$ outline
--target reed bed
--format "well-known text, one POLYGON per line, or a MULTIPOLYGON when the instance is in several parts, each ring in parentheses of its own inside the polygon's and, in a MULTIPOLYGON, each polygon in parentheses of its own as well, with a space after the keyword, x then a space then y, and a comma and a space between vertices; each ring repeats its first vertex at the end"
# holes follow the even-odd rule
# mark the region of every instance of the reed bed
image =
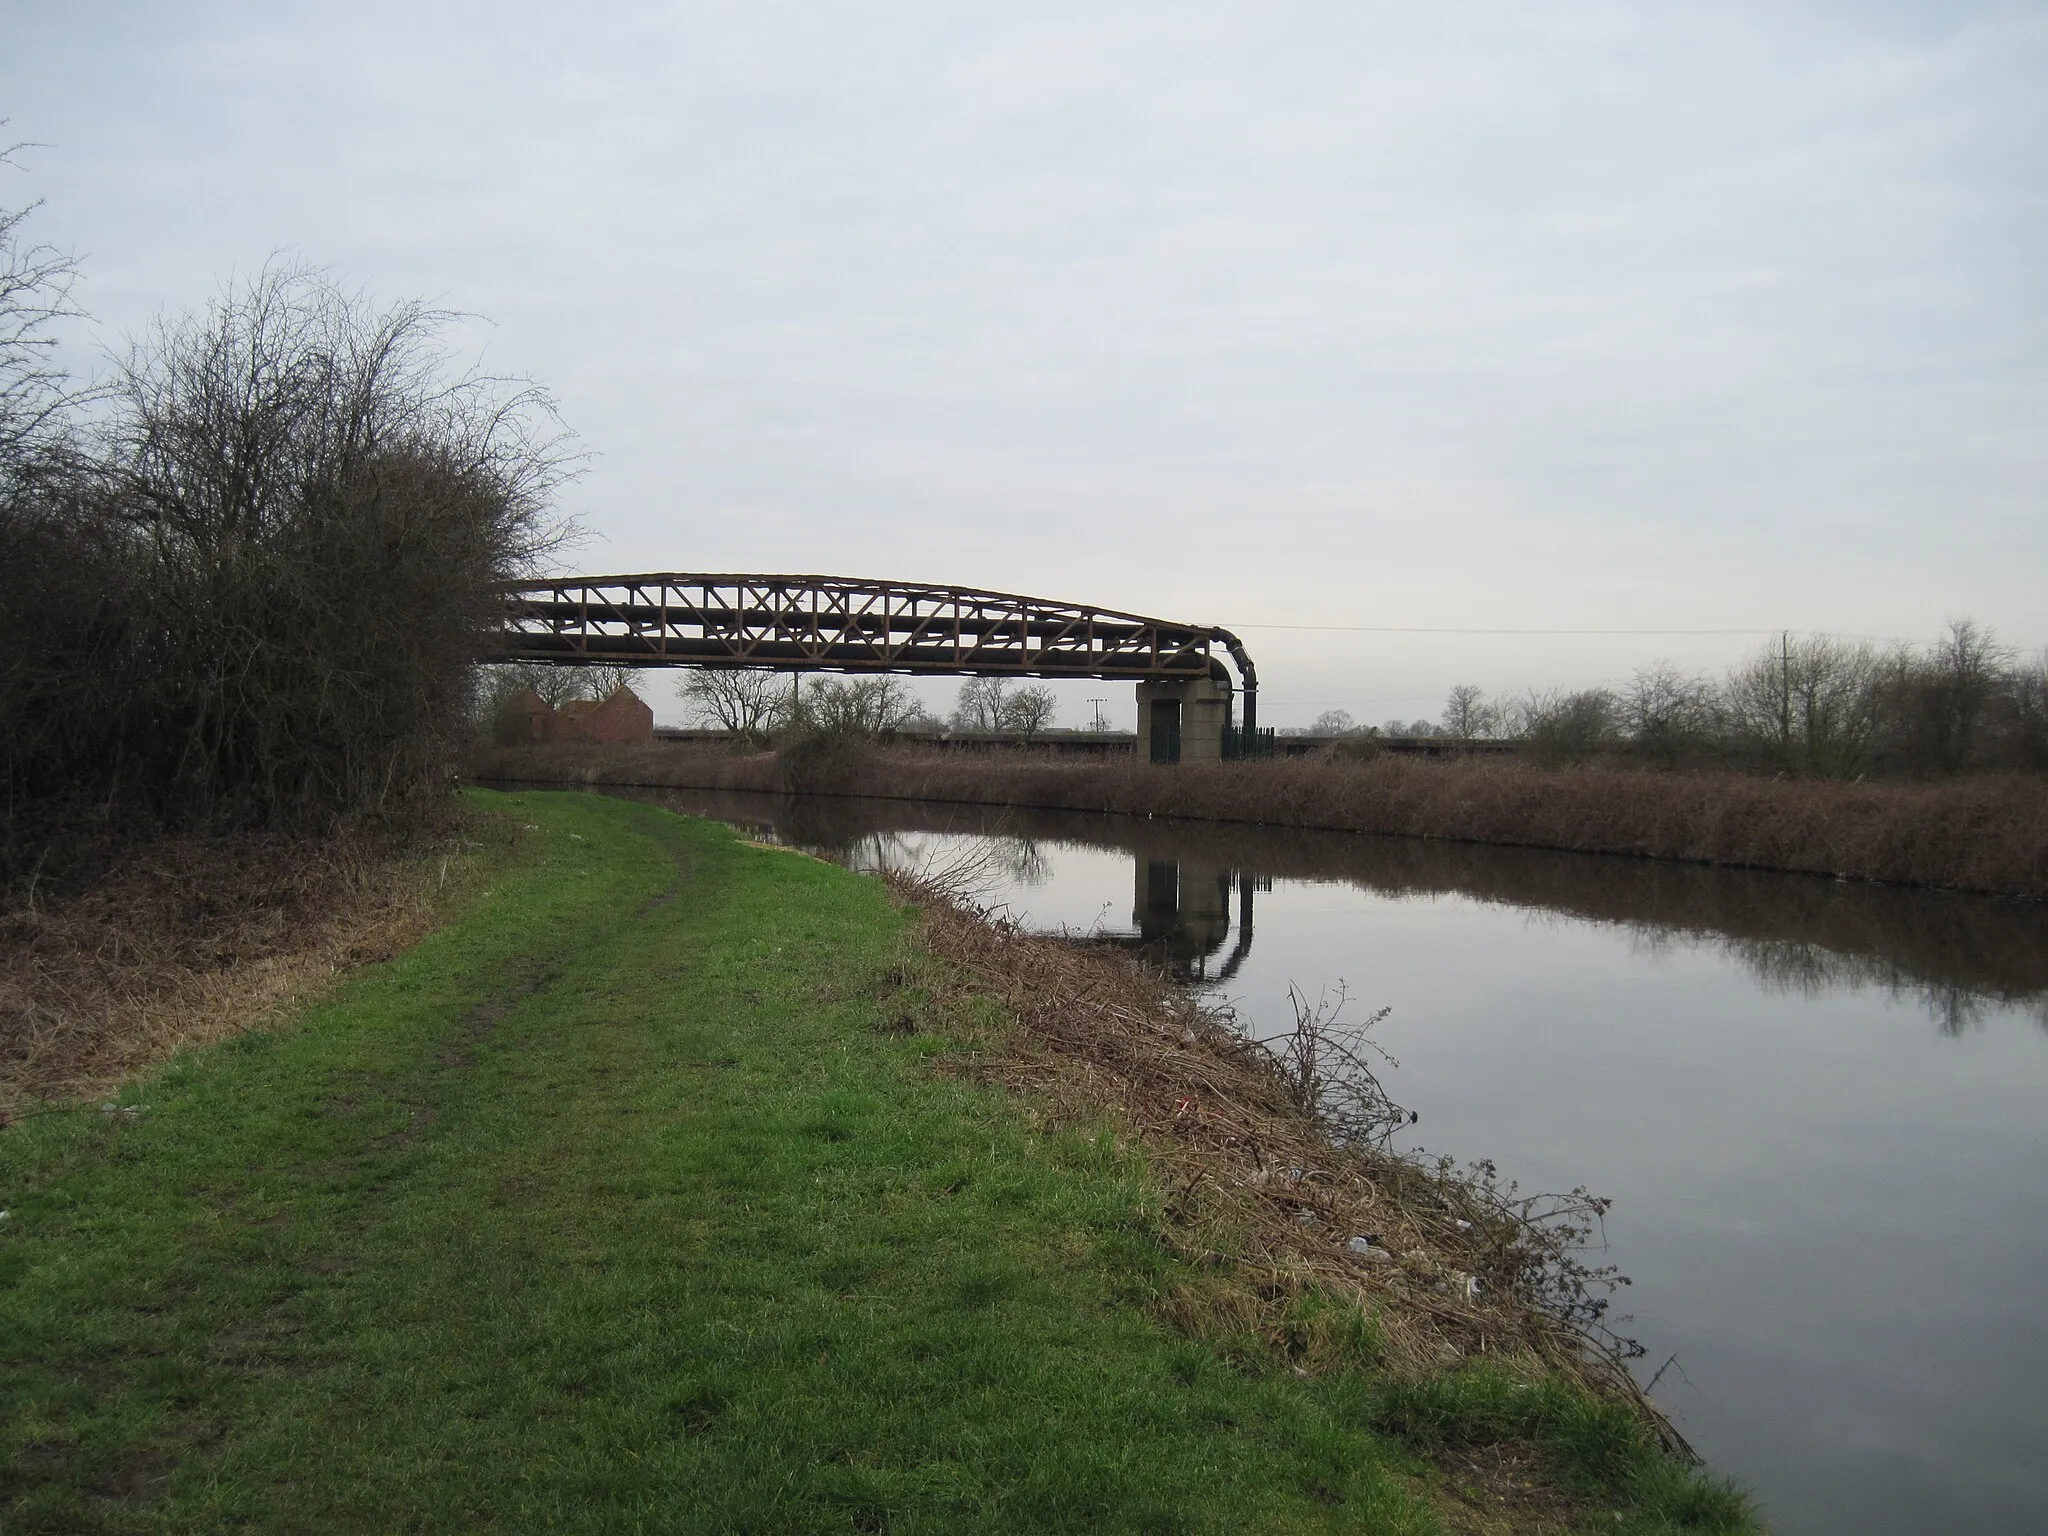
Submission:
POLYGON ((993 1001, 1005 1023, 991 1027, 969 1058, 976 1073, 1019 1092, 1050 1123, 1100 1124, 1106 1117, 1142 1144, 1168 1190, 1165 1233, 1194 1272, 1158 1301, 1167 1319, 1203 1337, 1256 1339, 1307 1370, 1360 1356, 1401 1376, 1424 1377, 1480 1361, 1514 1373, 1560 1372, 1604 1397, 1633 1405, 1670 1450, 1690 1455, 1624 1366, 1635 1349, 1608 1328, 1606 1291, 1626 1280, 1582 1262, 1606 1204, 1584 1193, 1528 1197, 1481 1164, 1464 1169, 1392 1150, 1390 1133, 1408 1118, 1381 1093, 1369 1070, 1369 1020, 1348 1027, 1326 1007, 1300 1006, 1296 1032, 1276 1048, 1250 1042, 1228 1017, 1125 956, 1027 932, 962 900, 958 873, 949 881, 893 875, 898 898, 922 910, 921 942, 942 964, 930 973, 896 973, 889 1010, 901 1031, 922 1028, 924 1011, 954 1021, 993 1001))
POLYGON ((1877 784, 1585 767, 1559 769, 1483 760, 1418 761, 1389 755, 1361 762, 1322 758, 1241 763, 1186 763, 1168 770, 1128 761, 1070 761, 1043 754, 992 754, 881 747, 836 757, 824 777, 795 773, 777 756, 656 745, 636 748, 515 748, 483 753, 471 765, 477 777, 501 780, 811 792, 1020 806, 1419 837, 1651 858, 2048 900, 2048 781, 2022 777, 1968 777, 1927 784, 1877 784))

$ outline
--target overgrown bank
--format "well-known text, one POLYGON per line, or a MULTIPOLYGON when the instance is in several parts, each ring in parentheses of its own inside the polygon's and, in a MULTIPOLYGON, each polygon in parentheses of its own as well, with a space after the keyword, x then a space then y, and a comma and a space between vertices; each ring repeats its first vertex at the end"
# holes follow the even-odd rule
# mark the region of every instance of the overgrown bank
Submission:
MULTIPOLYGON (((0 1132, 0 1384, 9 1529, 460 1529, 1157 1530, 1746 1529, 1739 1505, 1655 1452, 1646 1422, 1516 1351, 1456 1342, 1465 1291, 1429 1283, 1430 1232, 1385 1224, 1422 1257, 1368 1264, 1354 1292, 1178 1178, 1145 1114, 1122 1119, 1072 1086, 1116 1066, 1072 1051, 1005 1002, 1002 937, 971 927, 927 939, 873 882, 644 807, 590 798, 485 799, 514 833, 466 916, 291 1024, 187 1055, 123 1095, 121 1110, 40 1113, 0 1132), (1415 1352, 1438 1336, 1490 1370, 1425 1370, 1415 1352), (1020 1098, 978 1081, 1036 1064, 1054 1075, 1020 1098)), ((1181 1065, 1218 1079, 1149 1119, 1202 1127, 1181 1156, 1229 1152, 1222 1120, 1251 1108, 1201 1051, 1198 1020, 1147 1005, 1185 1031, 1181 1065)), ((1293 1176, 1299 1202, 1340 1220, 1331 1189, 1293 1176)))
POLYGON ((1182 764, 1168 771, 1128 762, 1078 762, 1031 755, 953 754, 851 745, 829 753, 752 755, 658 746, 627 749, 497 749, 474 756, 470 771, 488 780, 805 791, 1202 819, 1606 853, 2048 899, 2048 784, 2029 778, 1978 778, 1923 785, 1764 779, 1734 774, 1674 774, 1543 768, 1485 761, 1321 760, 1182 764))
POLYGON ((424 934, 460 894, 465 852, 477 848, 446 815, 398 828, 344 827, 318 839, 272 829, 207 825, 177 829, 146 826, 66 827, 64 839, 0 907, 0 1126, 44 1101, 88 1096, 187 1048, 216 1041, 287 1012, 353 967, 387 958, 424 934))

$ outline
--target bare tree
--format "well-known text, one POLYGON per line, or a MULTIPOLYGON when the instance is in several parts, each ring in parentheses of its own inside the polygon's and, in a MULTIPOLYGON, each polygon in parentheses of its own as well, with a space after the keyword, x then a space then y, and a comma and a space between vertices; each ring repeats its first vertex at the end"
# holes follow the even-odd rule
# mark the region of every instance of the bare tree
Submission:
POLYGON ((1004 710, 1011 679, 999 676, 970 678, 963 682, 957 695, 953 721, 957 729, 990 732, 1004 729, 1004 710))
POLYGON ((728 730, 749 742, 760 742, 788 720, 793 692, 790 683, 780 675, 755 669, 694 668, 679 682, 676 692, 694 722, 728 730))
POLYGON ((1473 684, 1459 684, 1450 689, 1441 721, 1445 734, 1465 741, 1490 735, 1497 724, 1494 712, 1485 705, 1483 690, 1473 684))
POLYGON ((496 717, 519 695, 531 692, 552 708, 578 695, 577 669, 526 663, 489 665, 478 668, 476 695, 480 714, 486 720, 496 717))
POLYGON ((1356 720, 1349 712, 1341 709, 1333 709, 1322 712, 1309 727, 1309 735, 1339 736, 1353 734, 1357 728, 1356 720))
POLYGON ((1985 714, 2012 668, 2013 654, 1971 619, 1950 620, 1944 638, 1917 655, 1902 653, 1892 657, 1879 688, 1892 745, 1914 773, 1956 774, 1973 760, 1985 714))
POLYGON ((1721 713, 1718 693, 1712 681, 1703 675, 1682 673, 1668 661, 1660 661, 1647 668, 1638 669, 1619 701, 1622 728, 1636 747, 1654 761, 1668 767, 1707 744, 1717 729, 1721 713))
POLYGON ((1028 740, 1051 725, 1057 714, 1057 699, 1052 690, 1044 685, 1030 685, 1022 688, 1003 702, 999 718, 1004 728, 1022 733, 1028 740))
POLYGON ((610 664, 594 664, 567 669, 576 673, 580 676, 579 696, 597 700, 605 699, 622 689, 637 693, 636 678, 639 668, 610 664))
POLYGON ((114 409, 102 440, 109 514, 129 531, 147 573, 147 671, 135 681, 148 731, 133 742, 164 796, 195 805, 272 815, 296 805, 319 810, 386 808, 433 780, 473 688, 471 658, 498 621, 503 583, 529 573, 568 536, 549 500, 574 463, 548 397, 531 383, 453 371, 439 336, 454 317, 410 302, 379 311, 310 268, 274 265, 225 291, 205 312, 165 321, 128 352, 112 390, 114 409))
POLYGON ((1868 646, 1847 643, 1822 634, 1795 639, 1787 631, 1731 673, 1722 694, 1731 727, 1787 773, 1847 777, 1863 766, 1875 729, 1876 690, 1881 664, 1868 646))
POLYGON ((1616 697, 1603 687, 1573 691, 1555 690, 1531 691, 1514 705, 1516 737, 1524 743, 1530 758, 1538 762, 1565 763, 1579 762, 1596 754, 1615 734, 1618 710, 1616 697))
MULTIPOLYGON (((24 226, 40 202, 17 208, 0 208, 0 472, 13 479, 58 455, 69 442, 72 410, 91 393, 72 390, 68 374, 51 358, 57 339, 47 331, 58 320, 84 317, 71 296, 78 273, 77 258, 50 245, 26 243, 24 226)), ((18 169, 13 156, 27 146, 18 144, 0 150, 0 168, 18 169)))

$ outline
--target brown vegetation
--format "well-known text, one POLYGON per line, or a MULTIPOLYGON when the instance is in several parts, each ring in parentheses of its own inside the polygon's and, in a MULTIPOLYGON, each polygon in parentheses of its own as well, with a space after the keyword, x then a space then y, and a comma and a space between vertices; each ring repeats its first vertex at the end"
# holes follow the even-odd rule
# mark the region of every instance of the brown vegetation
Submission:
POLYGON ((2033 778, 1979 776, 1932 784, 1872 784, 1588 768, 1545 768, 1486 760, 1419 761, 1387 755, 1361 761, 1318 759, 1183 764, 1168 770, 1131 762, 1059 760, 1040 755, 952 755, 901 748, 862 748, 857 761, 835 760, 829 784, 790 778, 777 758, 660 746, 624 752, 515 750, 481 753, 470 766, 477 777, 496 780, 828 792, 1416 836, 1653 858, 2048 899, 2048 786, 2033 778))
POLYGON ((1608 1275, 1584 1270, 1574 1257, 1606 1206, 1582 1193, 1530 1199, 1498 1184, 1486 1166, 1463 1172, 1389 1151, 1386 1132, 1407 1118, 1386 1101, 1359 1057, 1370 1045, 1325 1013, 1305 1009, 1283 1050, 1255 1046, 1222 1015, 1129 958, 1026 932, 961 905, 941 890, 898 879, 898 894, 922 909, 922 941, 946 966, 939 977, 899 977, 897 1029, 918 1029, 921 1000, 956 1019, 977 1000, 998 1002, 1009 1027, 995 1028, 972 1059, 983 1076, 1028 1094, 1034 1111, 1058 1122, 1120 1124, 1139 1139, 1171 1193, 1167 1231, 1194 1274, 1162 1300, 1166 1317, 1203 1336, 1260 1337, 1306 1369, 1361 1352, 1400 1374, 1424 1375, 1480 1359, 1511 1369, 1558 1369, 1601 1393, 1635 1402, 1675 1448, 1679 1443, 1637 1390, 1601 1320, 1608 1275))
POLYGON ((75 1099, 100 1091, 183 1048, 210 1043, 273 1020, 346 968, 388 957, 424 933, 466 864, 452 835, 408 841, 353 831, 320 841, 290 838, 275 831, 206 829, 148 834, 131 827, 91 840, 67 828, 64 869, 42 868, 15 890, 0 920, 0 1125, 44 1100, 75 1099))

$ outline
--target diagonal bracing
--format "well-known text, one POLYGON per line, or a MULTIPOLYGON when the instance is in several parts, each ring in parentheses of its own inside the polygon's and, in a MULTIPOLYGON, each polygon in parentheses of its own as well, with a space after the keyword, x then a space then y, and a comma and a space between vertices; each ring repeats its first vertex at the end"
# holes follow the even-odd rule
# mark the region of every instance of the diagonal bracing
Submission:
POLYGON ((1230 656, 1247 691, 1257 688, 1249 658, 1229 631, 1105 609, 971 588, 807 575, 657 573, 636 575, 568 577, 511 588, 503 626, 487 660, 574 664, 676 665, 854 672, 1166 680, 1230 676, 1217 649, 1230 656))

